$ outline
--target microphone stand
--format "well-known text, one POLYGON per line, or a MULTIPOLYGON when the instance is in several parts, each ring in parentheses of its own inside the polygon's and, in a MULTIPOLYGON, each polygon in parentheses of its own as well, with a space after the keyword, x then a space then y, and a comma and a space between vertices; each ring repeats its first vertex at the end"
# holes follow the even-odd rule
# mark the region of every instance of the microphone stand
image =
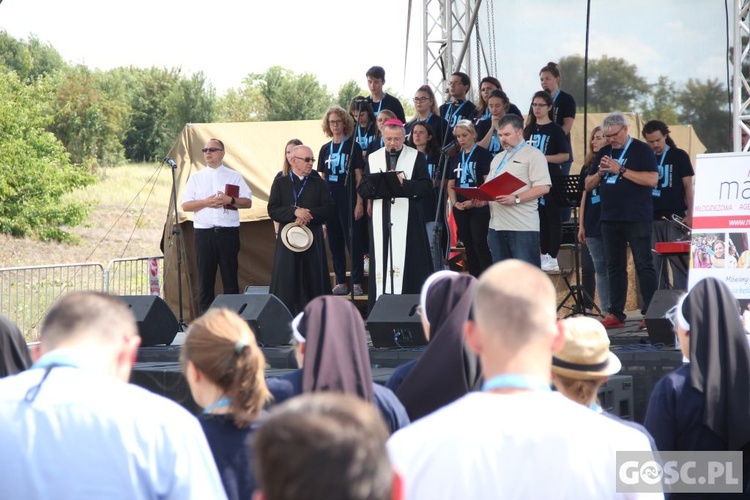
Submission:
POLYGON ((178 218, 176 179, 176 174, 177 164, 170 158, 165 158, 165 162, 171 167, 172 179, 173 212, 174 218, 174 222, 172 232, 175 238, 177 254, 178 294, 178 306, 179 312, 178 323, 180 332, 186 331, 186 324, 184 320, 183 309, 182 276, 182 255, 181 232, 179 225, 178 218))
MULTIPOLYGON (((356 202, 356 192, 355 188, 356 180, 350 175, 352 167, 352 160, 355 148, 356 141, 352 135, 352 143, 345 167, 345 176, 346 174, 345 184, 348 194, 348 202, 349 208, 348 213, 349 223, 348 227, 349 249, 349 253, 351 265, 351 272, 350 277, 351 281, 350 294, 350 300, 355 301, 353 275, 354 277, 354 254, 353 250, 354 238, 353 234, 354 214, 354 210, 356 202)), ((358 104, 358 117, 361 112, 363 101, 359 99, 358 104)), ((355 123, 355 128, 359 123, 355 123)), ((342 140, 346 141, 346 137, 342 140)))
MULTIPOLYGON (((395 280, 394 278, 395 272, 393 260, 393 246, 392 229, 393 225, 392 218, 392 207, 395 203, 395 198, 389 198, 390 205, 388 205, 388 230, 389 254, 386 259, 389 263, 390 268, 389 272, 391 288, 391 294, 395 294, 395 280)), ((395 171, 396 167, 397 157, 394 162, 393 156, 397 152, 394 150, 393 152, 389 151, 388 154, 388 171, 395 171)), ((385 292, 385 286, 384 288, 384 294, 385 292)))
MULTIPOLYGON (((440 184, 438 192, 437 204, 435 218, 435 224, 433 228, 433 256, 434 268, 436 271, 443 268, 443 262, 450 250, 446 248, 446 252, 441 252, 442 243, 443 225, 447 225, 447 216, 445 204, 443 202, 445 194, 445 182, 447 170, 448 156, 445 148, 448 138, 450 130, 450 124, 441 115, 440 119, 445 121, 445 128, 442 139, 439 159, 436 168, 440 170, 440 184), (442 224, 440 219, 442 215, 442 224)), ((433 174, 433 186, 438 174, 437 170, 433 174)), ((450 109, 451 105, 446 109, 450 109)))

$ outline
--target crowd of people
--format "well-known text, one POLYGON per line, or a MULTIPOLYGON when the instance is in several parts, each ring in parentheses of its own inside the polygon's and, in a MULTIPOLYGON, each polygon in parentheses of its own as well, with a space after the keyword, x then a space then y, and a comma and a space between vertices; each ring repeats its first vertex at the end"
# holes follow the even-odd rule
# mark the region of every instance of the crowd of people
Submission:
MULTIPOLYGON (((207 167, 189 177, 182 209, 194 212, 201 315, 189 325, 179 359, 194 401, 203 409, 197 417, 168 400, 128 383, 140 340, 132 313, 117 297, 79 291, 63 296, 46 315, 37 347, 30 353, 19 330, 0 317, 0 498, 213 498, 248 499, 663 498, 662 494, 618 491, 617 451, 742 451, 745 492, 750 494, 750 395, 742 382, 750 375, 750 352, 737 302, 725 284, 711 277, 701 281, 668 313, 687 363, 655 385, 643 426, 608 414, 597 402, 598 390, 622 365, 610 349, 606 328, 623 326, 627 284, 627 245, 633 253, 645 313, 656 290, 670 275, 658 278, 651 248, 654 242, 674 240, 672 215, 691 225, 693 171, 688 156, 674 144, 664 123, 648 122, 641 131, 645 142, 630 135, 624 114, 612 113, 593 132, 582 172, 579 239, 584 245, 584 284, 590 310, 597 292, 603 318, 557 319, 556 290, 545 272, 555 270, 566 213, 555 180, 569 175, 572 158, 569 134, 575 119, 575 101, 560 88, 560 68, 551 62, 539 71, 542 90, 533 94, 526 122, 495 77, 481 79, 477 104, 466 99, 472 81, 459 71, 448 80, 451 100, 439 107, 429 86, 420 87, 414 95, 415 115, 408 123, 399 100, 384 92, 385 72, 377 65, 366 72, 370 97, 354 100, 348 110, 333 105, 324 115, 321 128, 330 139, 315 157, 312 148, 293 138, 285 146, 283 167, 272 184, 267 208, 278 239, 270 289, 292 312, 292 342, 299 368, 281 377, 267 377, 265 357, 249 324, 232 311, 211 307, 217 268, 226 293, 237 293, 238 209, 251 207, 253 196, 243 178, 222 164, 226 145, 212 137, 203 148, 207 167), (368 295, 372 305, 382 294, 419 294, 418 312, 428 343, 420 358, 397 368, 385 386, 373 382, 364 321, 354 304, 339 295, 368 295), (468 274, 436 269, 434 255, 444 255, 448 244, 432 237, 452 214, 466 252, 468 274), (523 186, 489 200, 470 198, 468 192, 509 172, 523 186), (330 280, 326 246, 332 257, 335 284, 330 280)), ((670 270, 674 286, 686 286, 680 265, 670 270)), ((712 239, 709 259, 727 259, 712 239)))
POLYGON ((422 287, 418 311, 429 343, 419 359, 396 369, 386 387, 373 382, 363 320, 350 300, 329 295, 311 300, 291 324, 299 369, 279 378, 267 376, 264 356, 248 323, 228 309, 212 308, 189 324, 180 358, 184 375, 201 413, 195 417, 176 403, 128 382, 140 339, 134 316, 122 299, 94 292, 73 292, 58 299, 43 322, 39 343, 30 352, 18 329, 3 318, 0 331, 3 349, 0 384, 0 498, 162 498, 303 499, 663 498, 662 493, 620 491, 617 480, 618 451, 641 451, 658 459, 660 451, 739 451, 743 457, 743 491, 750 494, 750 396, 743 381, 750 377, 750 350, 735 297, 724 283, 712 277, 699 281, 666 316, 674 325, 686 364, 659 380, 652 392, 643 426, 604 412, 597 399, 599 387, 622 368, 602 323, 590 317, 557 318, 555 288, 540 268, 512 258, 492 266, 479 277, 442 270, 428 277, 422 287))

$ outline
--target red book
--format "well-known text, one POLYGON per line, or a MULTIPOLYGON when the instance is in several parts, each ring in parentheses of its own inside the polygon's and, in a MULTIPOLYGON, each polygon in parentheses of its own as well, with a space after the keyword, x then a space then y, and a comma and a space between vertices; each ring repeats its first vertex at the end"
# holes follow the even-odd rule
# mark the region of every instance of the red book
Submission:
POLYGON ((496 197, 511 194, 527 184, 508 172, 505 172, 476 188, 469 188, 453 187, 456 193, 460 194, 468 199, 475 199, 483 201, 494 201, 496 197))
MULTIPOLYGON (((224 193, 229 196, 235 198, 235 199, 239 197, 239 186, 232 184, 226 184, 224 193)), ((228 204, 224 205, 224 209, 231 210, 238 210, 235 206, 228 204)))

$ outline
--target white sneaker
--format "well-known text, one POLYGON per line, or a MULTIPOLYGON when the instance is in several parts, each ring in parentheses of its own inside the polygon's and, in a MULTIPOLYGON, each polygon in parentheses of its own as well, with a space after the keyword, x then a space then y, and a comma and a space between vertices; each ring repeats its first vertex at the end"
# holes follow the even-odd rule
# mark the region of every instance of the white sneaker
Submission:
POLYGON ((548 257, 547 261, 542 263, 541 269, 546 272, 559 272, 559 267, 557 259, 548 256, 548 257))
POLYGON ((545 265, 551 258, 552 257, 548 254, 541 254, 540 258, 542 267, 543 269, 545 265))

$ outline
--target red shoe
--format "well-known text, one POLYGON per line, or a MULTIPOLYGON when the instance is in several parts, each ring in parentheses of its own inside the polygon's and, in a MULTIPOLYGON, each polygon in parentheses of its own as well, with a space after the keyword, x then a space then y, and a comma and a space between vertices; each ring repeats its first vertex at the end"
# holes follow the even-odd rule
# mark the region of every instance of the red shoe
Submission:
POLYGON ((606 328, 619 328, 625 326, 624 322, 620 321, 615 315, 610 315, 601 321, 602 325, 606 328))
POLYGON ((644 319, 639 323, 638 328, 638 329, 642 331, 647 330, 647 327, 646 320, 644 319))

